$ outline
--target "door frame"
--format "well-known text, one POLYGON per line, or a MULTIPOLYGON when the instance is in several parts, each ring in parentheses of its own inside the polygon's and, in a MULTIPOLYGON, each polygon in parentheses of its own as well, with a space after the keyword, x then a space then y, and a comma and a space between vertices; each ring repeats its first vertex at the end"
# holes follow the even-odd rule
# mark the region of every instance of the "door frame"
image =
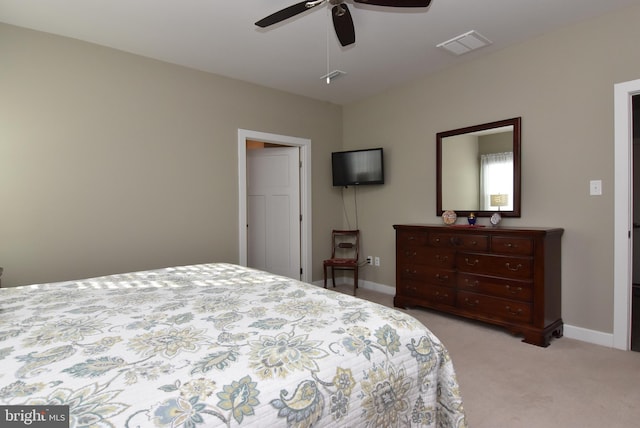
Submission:
POLYGON ((303 138, 260 132, 243 129, 238 129, 238 194, 239 212, 238 216, 239 264, 247 267, 247 192, 246 181, 247 175, 246 146, 247 140, 257 141, 295 147, 300 148, 300 210, 302 217, 300 225, 300 248, 302 275, 301 280, 305 282, 311 282, 312 264, 312 244, 311 189, 311 140, 303 138))
POLYGON ((630 332, 632 293, 632 232, 633 170, 632 165, 633 159, 632 110, 632 96, 640 94, 640 79, 614 84, 614 305, 613 348, 625 350, 630 350, 630 332))

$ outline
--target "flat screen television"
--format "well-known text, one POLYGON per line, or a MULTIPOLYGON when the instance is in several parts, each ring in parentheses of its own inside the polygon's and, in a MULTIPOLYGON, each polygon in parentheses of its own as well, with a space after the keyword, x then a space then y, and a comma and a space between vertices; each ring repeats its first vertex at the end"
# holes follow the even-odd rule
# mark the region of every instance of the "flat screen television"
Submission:
POLYGON ((378 184, 384 184, 383 149, 381 148, 370 149, 336 152, 332 152, 332 168, 333 186, 367 185, 378 184))

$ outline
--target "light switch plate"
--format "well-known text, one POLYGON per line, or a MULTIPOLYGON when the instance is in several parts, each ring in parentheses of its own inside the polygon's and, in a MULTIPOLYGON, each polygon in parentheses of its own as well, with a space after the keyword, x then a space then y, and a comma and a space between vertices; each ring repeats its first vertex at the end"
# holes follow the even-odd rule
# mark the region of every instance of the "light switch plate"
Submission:
POLYGON ((591 180, 590 183, 590 195, 594 196, 597 195, 602 195, 602 180, 591 180))

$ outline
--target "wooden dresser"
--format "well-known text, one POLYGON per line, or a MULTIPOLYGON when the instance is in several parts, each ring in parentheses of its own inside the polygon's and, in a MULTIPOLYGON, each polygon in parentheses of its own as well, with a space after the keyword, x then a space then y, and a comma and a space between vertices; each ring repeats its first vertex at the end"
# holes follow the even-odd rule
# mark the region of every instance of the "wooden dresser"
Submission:
POLYGON ((563 324, 561 316, 561 237, 564 229, 552 228, 528 228, 415 225, 393 225, 396 232, 396 293, 393 304, 397 307, 418 306, 437 310, 505 327, 513 334, 524 336, 524 342, 546 347, 550 344, 551 336, 561 337, 563 333, 563 324))

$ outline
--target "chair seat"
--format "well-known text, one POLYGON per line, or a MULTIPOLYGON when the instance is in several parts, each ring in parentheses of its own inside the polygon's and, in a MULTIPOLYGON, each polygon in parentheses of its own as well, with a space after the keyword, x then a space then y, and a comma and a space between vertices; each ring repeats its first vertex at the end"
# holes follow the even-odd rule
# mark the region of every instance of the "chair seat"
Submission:
POLYGON ((325 266, 326 265, 344 265, 355 266, 357 263, 357 261, 353 259, 329 259, 324 261, 325 266))

